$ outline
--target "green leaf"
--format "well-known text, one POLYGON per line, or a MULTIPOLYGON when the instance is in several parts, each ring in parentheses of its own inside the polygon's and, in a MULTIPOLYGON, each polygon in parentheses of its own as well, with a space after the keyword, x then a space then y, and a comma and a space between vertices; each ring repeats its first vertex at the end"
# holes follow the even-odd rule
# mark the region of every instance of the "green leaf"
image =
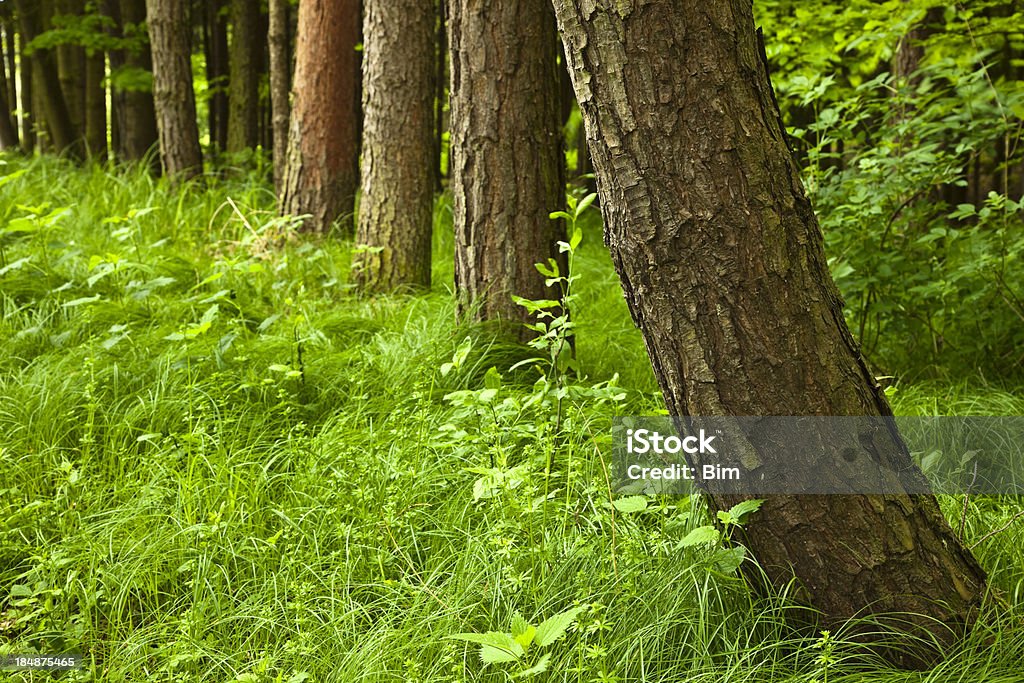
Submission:
POLYGON ((713 557, 717 570, 726 574, 731 574, 739 568, 746 556, 746 549, 742 546, 737 546, 732 548, 724 548, 717 550, 713 557))
POLYGON ((578 226, 574 226, 573 232, 569 240, 569 246, 572 251, 575 251, 581 242, 583 236, 582 229, 578 226))
POLYGON ((101 296, 99 294, 89 297, 81 297, 65 303, 61 305, 66 308, 75 307, 82 305, 93 303, 100 300, 101 296))
POLYGON ((568 609, 547 619, 538 626, 535 634, 534 641, 538 646, 543 647, 548 645, 556 641, 562 637, 568 627, 575 619, 578 614, 586 608, 583 606, 568 609))
POLYGON ((580 201, 575 210, 575 215, 577 219, 587 208, 591 206, 597 197, 597 193, 591 193, 587 195, 580 201))
POLYGON ((509 633, 497 632, 492 631, 481 634, 469 633, 455 634, 447 637, 451 639, 460 640, 481 645, 480 656, 484 663, 503 663, 516 661, 525 654, 525 650, 509 633))
POLYGON ((739 525, 745 523, 748 516, 756 511, 760 508, 764 501, 763 499, 750 499, 742 501, 734 506, 726 513, 730 519, 728 522, 723 519, 723 523, 729 523, 739 525))
POLYGON ((648 506, 648 500, 643 496, 629 496, 631 497, 619 498, 612 501, 612 506, 621 513, 634 513, 646 510, 648 506))
POLYGON ((545 653, 537 662, 534 666, 517 673, 512 677, 516 679, 532 677, 544 673, 548 669, 551 656, 550 653, 545 653))
POLYGON ((719 539, 720 535, 718 531, 714 526, 706 525, 694 529, 687 534, 679 543, 677 547, 690 547, 700 545, 716 543, 719 539))

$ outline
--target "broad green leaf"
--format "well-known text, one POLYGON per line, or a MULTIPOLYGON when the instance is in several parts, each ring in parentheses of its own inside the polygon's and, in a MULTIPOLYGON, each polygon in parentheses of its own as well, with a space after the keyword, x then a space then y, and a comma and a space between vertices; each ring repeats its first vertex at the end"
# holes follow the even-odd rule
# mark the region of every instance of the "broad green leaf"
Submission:
POLYGON ((448 639, 460 640, 481 645, 480 658, 486 663, 499 663, 516 661, 526 653, 523 647, 508 633, 491 631, 482 634, 472 633, 465 633, 450 635, 448 639))
POLYGON ((739 568, 746 556, 746 549, 742 546, 738 546, 731 548, 723 548, 716 551, 713 557, 717 570, 726 574, 730 574, 734 572, 739 568))
POLYGON ((578 614, 586 608, 582 606, 578 606, 564 611, 547 619, 538 626, 535 634, 534 641, 538 646, 543 647, 549 645, 562 637, 568 627, 575 619, 578 614))
POLYGON ((620 512, 625 513, 634 513, 644 511, 648 506, 648 500, 643 496, 629 496, 631 497, 619 498, 612 501, 613 507, 620 512))
POLYGON ((516 679, 533 677, 547 671, 551 657, 549 653, 545 653, 537 662, 535 665, 518 673, 512 677, 516 679))
POLYGON ((731 507, 728 514, 731 519, 733 524, 741 524, 745 523, 747 517, 751 514, 755 512, 760 508, 764 501, 763 499, 749 499, 741 502, 731 507))
POLYGON ((679 542, 678 547, 689 547, 699 545, 716 543, 719 539, 720 535, 718 531, 715 527, 709 525, 705 525, 692 530, 679 542))

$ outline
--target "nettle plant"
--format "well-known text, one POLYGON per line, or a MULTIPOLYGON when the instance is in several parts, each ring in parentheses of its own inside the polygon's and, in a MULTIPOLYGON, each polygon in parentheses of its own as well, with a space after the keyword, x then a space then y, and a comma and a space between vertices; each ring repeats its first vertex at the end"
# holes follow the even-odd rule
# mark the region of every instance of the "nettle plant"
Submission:
POLYGON ((483 664, 513 664, 512 671, 504 670, 509 679, 529 678, 546 672, 550 666, 551 652, 546 652, 539 656, 531 653, 531 649, 546 648, 562 638, 579 613, 588 608, 584 605, 570 608, 543 621, 537 627, 530 624, 519 614, 513 617, 510 632, 461 633, 448 636, 449 639, 458 640, 480 645, 479 655, 483 664))

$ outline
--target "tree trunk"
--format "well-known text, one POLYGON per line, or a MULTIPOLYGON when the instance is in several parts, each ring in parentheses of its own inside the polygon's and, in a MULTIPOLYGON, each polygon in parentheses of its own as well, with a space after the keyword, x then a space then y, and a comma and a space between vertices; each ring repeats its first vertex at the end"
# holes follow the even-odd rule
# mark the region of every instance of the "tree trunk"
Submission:
POLYGON ((35 99, 33 88, 33 74, 36 69, 33 64, 33 58, 26 54, 25 48, 27 41, 24 32, 18 38, 18 58, 19 68, 18 72, 21 114, 20 119, 22 148, 25 153, 30 154, 35 151, 37 141, 35 115, 37 110, 34 103, 35 99))
MULTIPOLYGON (((748 0, 613 2, 609 0, 554 0, 560 28, 588 135, 602 201, 605 235, 635 323, 640 328, 671 415, 891 415, 890 409, 844 322, 842 303, 827 268, 822 236, 789 151, 748 0)), ((933 497, 904 495, 770 496, 748 525, 742 539, 774 587, 783 587, 795 575, 804 599, 832 626, 851 617, 894 613, 940 643, 949 643, 972 619, 985 591, 985 574, 949 528, 933 497)), ((874 451, 892 462, 910 461, 895 428, 874 451)), ((738 501, 707 482, 712 507, 723 509, 738 501)), ((760 454, 768 477, 787 467, 774 454, 760 454)), ((866 456, 861 443, 838 443, 836 449, 866 456)), ((900 663, 916 664, 936 653, 920 652, 900 663)))
POLYGON ((364 18, 362 180, 357 242, 362 251, 357 251, 354 268, 358 282, 366 289, 387 290, 407 286, 430 288, 432 216, 435 159, 433 133, 435 32, 436 16, 433 4, 417 0, 366 0, 364 18))
MULTIPOLYGON (((85 50, 79 45, 71 43, 62 43, 55 49, 60 85, 73 127, 77 136, 81 137, 84 144, 85 110, 85 94, 86 90, 84 65, 85 61, 85 50)), ((62 15, 80 17, 84 12, 84 0, 42 0, 41 4, 51 8, 49 16, 62 15)), ((44 21, 44 30, 50 28, 48 21, 44 21)))
POLYGON ((4 17, 0 24, 0 28, 3 32, 3 39, 0 43, 0 149, 13 149, 18 147, 18 136, 14 120, 14 111, 17 107, 16 94, 13 84, 16 77, 15 68, 10 68, 8 75, 8 64, 13 67, 13 61, 7 61, 13 47, 9 35, 9 27, 4 17))
POLYGON ((270 92, 272 113, 272 139, 274 154, 273 166, 274 172, 275 193, 280 194, 283 182, 290 110, 289 98, 291 75, 291 54, 289 36, 289 0, 270 0, 268 38, 270 92))
POLYGON ((104 82, 106 69, 105 56, 102 51, 97 51, 86 55, 85 65, 84 137, 87 154, 96 160, 103 161, 107 159, 107 120, 106 89, 104 82))
MULTIPOLYGON (((152 89, 119 89, 111 87, 111 96, 113 113, 112 122, 116 124, 117 133, 114 151, 117 158, 122 161, 134 162, 148 159, 153 172, 160 172, 160 160, 158 152, 153 150, 158 146, 158 134, 152 89)), ((115 29, 121 36, 134 34, 142 29, 146 18, 145 0, 108 0, 108 14, 114 19, 115 29)), ((111 71, 126 67, 152 72, 152 58, 148 38, 135 50, 112 50, 109 54, 111 71)))
POLYGON ((227 27, 223 12, 224 0, 210 0, 204 4, 206 11, 204 26, 207 83, 211 94, 208 101, 208 122, 211 146, 217 150, 226 150, 228 142, 228 75, 229 69, 227 27))
MULTIPOLYGON (((299 7, 296 67, 285 176, 281 199, 281 213, 293 215, 309 215, 304 227, 308 230, 326 232, 337 218, 351 213, 358 181, 359 127, 359 103, 356 97, 359 65, 357 46, 359 39, 359 3, 355 0, 304 0, 299 7)), ((351 236, 351 224, 346 220, 341 231, 351 236)))
POLYGON ((232 34, 230 46, 229 109, 227 151, 234 153, 255 148, 259 140, 259 69, 262 41, 259 37, 260 0, 231 0, 232 34))
MULTIPOLYGON (((64 153, 75 158, 80 158, 81 154, 80 140, 70 117, 67 104, 63 97, 58 73, 51 50, 35 50, 32 54, 33 75, 39 88, 38 94, 53 147, 59 153, 64 153)), ((40 4, 32 0, 17 0, 16 5, 20 19, 22 31, 22 38, 25 43, 29 42, 41 32, 40 4)))
POLYGON ((564 206, 564 158, 561 141, 557 39, 551 7, 544 0, 475 2, 452 0, 448 4, 451 63, 450 185, 452 189, 455 233, 455 283, 462 313, 473 310, 479 319, 499 321, 515 336, 525 340, 531 333, 520 324, 530 319, 525 309, 512 302, 512 294, 535 300, 555 298, 534 264, 558 256, 556 241, 563 239, 564 229, 548 215, 564 206))
POLYGON ((153 85, 161 154, 165 173, 176 181, 185 181, 203 173, 191 69, 190 28, 187 0, 147 0, 147 18, 153 61, 153 85))
POLYGON ((447 79, 448 51, 446 25, 446 0, 436 0, 436 39, 435 78, 434 82, 435 92, 435 165, 434 172, 435 192, 440 193, 443 189, 444 174, 441 164, 443 148, 444 134, 447 130, 445 118, 445 105, 448 100, 446 91, 447 85, 447 79))

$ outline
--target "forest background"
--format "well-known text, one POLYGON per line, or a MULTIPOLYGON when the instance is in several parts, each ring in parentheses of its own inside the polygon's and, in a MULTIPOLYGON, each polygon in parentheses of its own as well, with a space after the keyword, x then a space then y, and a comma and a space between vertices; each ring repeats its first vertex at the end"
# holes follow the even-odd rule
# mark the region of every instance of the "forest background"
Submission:
MULTIPOLYGON (((730 523, 710 534, 705 501, 611 496, 605 470, 612 416, 664 412, 664 403, 605 246, 587 137, 548 13, 519 17, 545 43, 519 42, 561 67, 531 74, 530 95, 506 110, 515 130, 548 132, 512 146, 507 169, 487 164, 507 152, 480 147, 480 158, 450 152, 480 131, 452 124, 475 94, 466 78, 484 47, 456 31, 463 2, 389 15, 383 4, 317 3, 306 25, 297 2, 4 0, 0 4, 0 307, 0 622, 5 652, 83 652, 87 663, 66 680, 343 681, 484 681, 516 676, 569 681, 772 680, 1021 680, 1024 561, 1018 500, 983 496, 939 497, 950 526, 976 556, 1002 602, 926 672, 902 671, 855 645, 863 624, 795 633, 785 619, 795 603, 786 589, 751 593, 737 569, 753 561, 729 543, 730 523), (522 248, 523 272, 465 260, 469 207, 488 217, 497 195, 515 202, 534 240, 510 223, 499 239, 522 248), (499 195, 516 162, 551 170, 541 192, 499 195), (485 649, 559 614, 546 640, 507 657, 485 649), (397 78, 371 45, 407 51, 397 78), (533 271, 559 236, 567 241, 546 274, 533 271), (449 635, 496 633, 481 649, 449 635), (402 28, 377 44, 365 33, 378 25, 402 28), (557 322, 535 338, 538 310, 557 322), (515 157, 524 148, 548 150, 539 162, 515 157), (394 96, 392 107, 375 104, 374 85, 394 96), (389 159, 414 172, 388 180, 389 159), (388 184, 402 192, 381 198, 366 189, 388 184), (501 272, 496 291, 473 289, 501 272)), ((1024 356, 1024 157, 1022 151, 1024 17, 1016 3, 984 0, 949 5, 923 1, 812 3, 764 1, 753 4, 789 144, 820 222, 830 271, 846 303, 846 322, 897 414, 1021 415, 1024 356)))

